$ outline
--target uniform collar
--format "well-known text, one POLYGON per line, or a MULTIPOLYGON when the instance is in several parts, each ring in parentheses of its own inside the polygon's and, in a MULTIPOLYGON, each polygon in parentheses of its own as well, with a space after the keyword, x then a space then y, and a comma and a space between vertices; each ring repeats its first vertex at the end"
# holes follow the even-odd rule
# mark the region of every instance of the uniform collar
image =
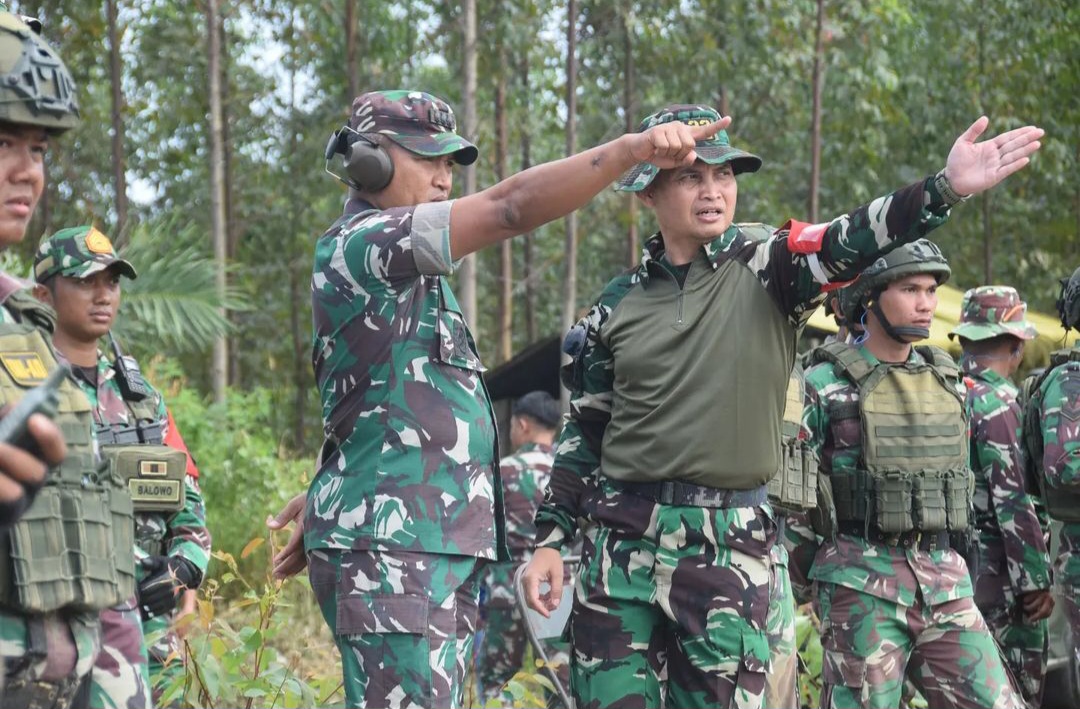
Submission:
POLYGON ((1010 380, 992 369, 979 363, 977 359, 970 357, 961 357, 961 368, 964 374, 974 379, 980 379, 991 385, 1000 385, 1006 383, 1012 384, 1010 380))
MULTIPOLYGON (((638 271, 641 280, 647 284, 651 273, 655 273, 657 269, 665 269, 660 262, 666 252, 662 232, 657 232, 645 242, 638 271)), ((699 252, 703 256, 714 271, 718 268, 721 258, 740 237, 745 238, 737 225, 732 224, 722 235, 700 247, 699 252)))
POLYGON ((377 209, 373 204, 362 198, 358 197, 350 197, 346 203, 343 212, 344 216, 348 216, 377 209))

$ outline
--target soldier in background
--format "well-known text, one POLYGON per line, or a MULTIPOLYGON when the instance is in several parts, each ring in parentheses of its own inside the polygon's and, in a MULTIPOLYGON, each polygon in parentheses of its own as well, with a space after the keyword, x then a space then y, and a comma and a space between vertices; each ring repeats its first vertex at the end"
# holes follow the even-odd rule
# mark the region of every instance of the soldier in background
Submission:
POLYGON ((927 337, 937 303, 937 288, 951 273, 938 247, 925 239, 893 250, 869 266, 841 296, 848 322, 863 322, 864 333, 853 344, 835 342, 813 350, 814 366, 807 372, 805 424, 820 458, 823 494, 811 518, 821 541, 808 576, 817 584, 823 631, 822 708, 886 709, 899 705, 906 675, 934 708, 1021 709, 1023 701, 1011 685, 991 635, 973 599, 972 581, 959 550, 967 548, 971 479, 963 385, 959 368, 944 350, 911 344, 927 337))
POLYGON ((506 523, 506 535, 512 561, 489 564, 485 581, 486 601, 481 607, 481 627, 484 632, 484 641, 477 654, 478 679, 486 700, 499 697, 504 685, 521 667, 528 641, 513 586, 514 573, 517 567, 531 557, 535 532, 534 517, 542 501, 549 480, 554 454, 554 442, 562 416, 558 401, 545 391, 533 391, 514 401, 511 408, 510 444, 515 453, 500 460, 506 523))
MULTIPOLYGON (((47 474, 47 483, 0 543, 0 672, 6 679, 0 704, 6 707, 60 708, 85 705, 89 684, 85 682, 100 648, 99 612, 134 595, 133 514, 128 488, 99 464, 88 400, 72 379, 66 379, 60 390, 56 418, 66 438, 67 457, 47 474)), ((0 164, 0 245, 7 247, 20 241, 44 188, 44 158, 52 137, 79 125, 79 111, 70 74, 55 52, 21 19, 0 11, 0 164)), ((5 275, 0 278, 3 301, 0 316, 0 401, 10 404, 43 379, 57 364, 51 344, 54 314, 30 295, 15 279, 5 275)))
POLYGON ((1032 707, 1040 707, 1048 646, 1047 620, 1053 608, 1049 555, 1045 537, 1028 487, 1020 446, 1021 412, 1017 401, 1018 389, 1010 380, 1021 364, 1025 343, 1037 336, 1036 328, 1025 319, 1026 305, 1013 287, 983 286, 964 292, 959 323, 948 336, 959 338, 963 351, 961 362, 967 385, 967 403, 971 433, 970 458, 975 477, 974 507, 980 559, 975 573, 975 601, 1000 646, 1026 700, 1032 707))
MULTIPOLYGON (((1061 522, 1059 553, 1054 566, 1055 585, 1071 625, 1075 651, 1080 662, 1080 580, 1080 343, 1071 348, 1052 352, 1050 364, 1025 390, 1023 430, 1024 445, 1030 469, 1042 487, 1045 508, 1050 517, 1061 522)), ((1061 281, 1061 290, 1057 306, 1062 325, 1067 330, 1080 330, 1080 267, 1070 277, 1061 281)))
POLYGON ((162 395, 144 380, 134 359, 122 354, 111 332, 121 303, 121 277, 136 278, 134 266, 118 257, 107 235, 90 226, 65 228, 42 240, 34 260, 35 296, 55 309, 58 318, 53 342, 59 355, 71 365, 74 376, 91 403, 97 438, 103 455, 132 491, 135 511, 135 537, 140 559, 138 600, 102 611, 102 648, 93 670, 90 703, 93 709, 136 709, 153 706, 147 651, 158 675, 173 652, 172 674, 182 669, 178 639, 169 628, 182 593, 199 587, 209 562, 210 538, 197 479, 187 473, 190 459, 186 451, 165 445, 171 424, 162 395), (111 356, 98 347, 104 337, 112 344, 111 356), (143 643, 144 633, 155 642, 148 649, 143 643))

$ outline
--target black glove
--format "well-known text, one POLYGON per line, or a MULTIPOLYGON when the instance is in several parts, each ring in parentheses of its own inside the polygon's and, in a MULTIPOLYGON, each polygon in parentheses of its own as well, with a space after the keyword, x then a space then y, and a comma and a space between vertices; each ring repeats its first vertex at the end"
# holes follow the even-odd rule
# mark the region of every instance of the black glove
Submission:
POLYGON ((201 580, 201 573, 193 563, 186 559, 176 556, 151 556, 142 560, 141 564, 146 573, 145 578, 138 585, 138 604, 143 621, 174 612, 185 590, 197 588, 201 580))

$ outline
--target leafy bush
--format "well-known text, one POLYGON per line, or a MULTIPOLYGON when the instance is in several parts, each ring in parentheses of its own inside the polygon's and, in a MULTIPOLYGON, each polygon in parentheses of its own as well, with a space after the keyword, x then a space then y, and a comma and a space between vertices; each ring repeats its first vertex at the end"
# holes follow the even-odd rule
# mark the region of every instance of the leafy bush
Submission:
MULTIPOLYGON (((265 570, 257 583, 247 578, 233 555, 219 551, 213 553, 224 569, 219 578, 208 580, 200 590, 196 613, 185 617, 180 623, 187 664, 184 672, 164 687, 161 704, 194 707, 219 707, 272 708, 342 706, 342 674, 337 650, 315 606, 308 586, 302 577, 282 583, 272 579, 265 570)), ((267 539, 255 537, 241 550, 239 561, 249 560, 269 570, 269 557, 276 550, 272 544, 257 553, 267 539)))
MULTIPOLYGON (((265 520, 268 514, 276 513, 286 501, 307 487, 313 461, 295 458, 282 441, 288 436, 288 424, 273 391, 261 387, 248 391, 229 390, 224 404, 208 403, 194 388, 188 387, 176 364, 167 360, 152 362, 150 378, 163 392, 183 437, 200 469, 200 485, 207 508, 207 523, 212 535, 214 549, 237 559, 241 571, 248 576, 265 571, 257 558, 240 554, 248 540, 266 535, 265 520)), ((210 576, 220 573, 219 565, 211 564, 210 576)), ((234 590, 230 586, 221 590, 227 594, 234 590)))

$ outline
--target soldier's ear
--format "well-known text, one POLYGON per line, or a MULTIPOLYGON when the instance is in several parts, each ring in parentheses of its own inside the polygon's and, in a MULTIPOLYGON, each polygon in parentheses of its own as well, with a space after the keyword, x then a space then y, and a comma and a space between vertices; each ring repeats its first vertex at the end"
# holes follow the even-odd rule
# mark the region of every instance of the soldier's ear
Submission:
POLYGON ((35 284, 33 287, 32 292, 35 298, 44 303, 51 306, 54 306, 52 294, 49 288, 42 284, 35 284))

